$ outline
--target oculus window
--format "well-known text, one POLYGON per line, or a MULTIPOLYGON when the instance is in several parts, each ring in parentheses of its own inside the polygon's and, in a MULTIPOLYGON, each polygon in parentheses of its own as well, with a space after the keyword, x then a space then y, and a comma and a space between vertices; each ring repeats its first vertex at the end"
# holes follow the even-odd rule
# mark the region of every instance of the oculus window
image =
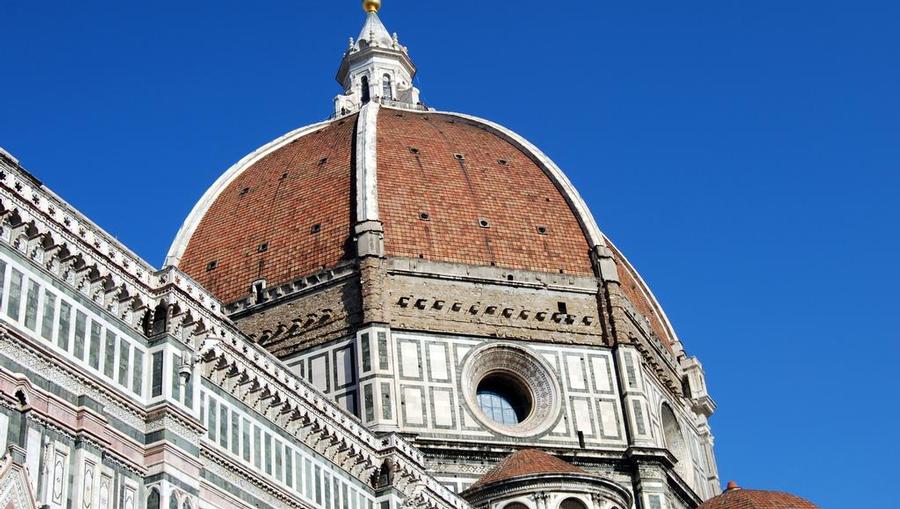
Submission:
POLYGON ((491 374, 482 379, 478 385, 476 394, 479 407, 486 416, 496 423, 509 426, 518 424, 527 419, 531 412, 531 401, 530 392, 522 382, 511 376, 500 374, 491 374))

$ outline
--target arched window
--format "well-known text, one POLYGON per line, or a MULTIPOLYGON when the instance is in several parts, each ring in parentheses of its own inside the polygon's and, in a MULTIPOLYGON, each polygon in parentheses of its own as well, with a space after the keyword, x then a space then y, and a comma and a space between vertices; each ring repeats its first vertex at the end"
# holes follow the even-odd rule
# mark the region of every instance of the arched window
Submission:
POLYGON ((390 75, 386 74, 383 76, 382 87, 383 87, 382 94, 382 98, 389 100, 393 100, 392 83, 390 75))
POLYGON ((178 509, 179 507, 179 503, 175 493, 174 492, 170 494, 169 499, 169 503, 168 505, 169 509, 178 509))
POLYGON ((370 98, 369 81, 367 76, 363 76, 361 79, 361 99, 364 104, 369 102, 370 98))
POLYGON ((182 504, 182 509, 192 509, 191 505, 187 497, 185 497, 182 504))
POLYGON ((513 502, 504 506, 503 509, 527 509, 529 508, 525 505, 519 502, 513 502))
POLYGON ((672 408, 664 402, 661 408, 661 417, 665 439, 667 449, 674 455, 677 461, 675 469, 684 480, 690 480, 689 476, 688 453, 685 440, 680 426, 672 408))
POLYGON ((160 496, 158 491, 154 487, 150 492, 147 498, 147 502, 146 509, 160 509, 160 496))
POLYGON ((562 501, 558 509, 587 509, 585 503, 579 499, 571 497, 562 501))

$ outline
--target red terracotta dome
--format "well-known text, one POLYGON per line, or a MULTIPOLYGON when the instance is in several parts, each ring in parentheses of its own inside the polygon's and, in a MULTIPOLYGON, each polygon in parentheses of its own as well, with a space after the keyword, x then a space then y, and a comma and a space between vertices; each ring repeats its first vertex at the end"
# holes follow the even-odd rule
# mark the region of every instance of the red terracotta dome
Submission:
MULTIPOLYGON (((386 255, 537 271, 591 274, 590 244, 565 196, 533 157, 487 126, 456 115, 382 109, 377 121, 377 197, 386 255)), ((275 286, 353 258, 354 148, 359 116, 353 115, 289 135, 272 150, 263 149, 223 186, 214 186, 216 197, 202 207, 202 212, 179 256, 178 265, 226 303, 250 294, 251 282, 262 279, 275 286)))
POLYGON ((698 509, 819 509, 817 506, 808 501, 796 496, 782 492, 742 489, 730 481, 729 487, 724 493, 701 504, 698 509))
POLYGON ((521 477, 536 475, 559 474, 568 474, 589 475, 586 471, 547 453, 534 449, 524 449, 507 456, 475 482, 468 490, 474 490, 480 487, 502 482, 521 477))
POLYGON ((177 265, 227 305, 250 295, 253 283, 263 279, 270 288, 346 263, 356 257, 356 228, 361 224, 378 224, 383 231, 384 256, 565 274, 594 275, 591 251, 601 245, 613 253, 624 292, 667 347, 677 342, 660 307, 634 270, 601 232, 580 196, 559 168, 533 145, 511 131, 487 121, 455 113, 414 111, 383 106, 295 130, 251 153, 226 172, 204 195, 183 225, 169 253, 166 264, 177 265))

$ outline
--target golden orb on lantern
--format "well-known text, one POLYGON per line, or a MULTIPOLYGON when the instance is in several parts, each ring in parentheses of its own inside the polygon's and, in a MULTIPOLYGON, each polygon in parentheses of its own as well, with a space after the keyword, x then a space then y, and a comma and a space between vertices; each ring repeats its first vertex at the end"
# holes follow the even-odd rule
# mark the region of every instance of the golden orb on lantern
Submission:
POLYGON ((370 13, 377 13, 381 6, 381 0, 363 0, 363 8, 365 12, 370 13))

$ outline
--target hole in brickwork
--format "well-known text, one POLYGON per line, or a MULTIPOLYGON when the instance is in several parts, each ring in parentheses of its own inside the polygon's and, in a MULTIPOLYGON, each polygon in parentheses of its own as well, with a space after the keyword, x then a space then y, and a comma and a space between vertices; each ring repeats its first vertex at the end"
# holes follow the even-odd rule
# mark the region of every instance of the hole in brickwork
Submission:
POLYGON ((328 158, 323 158, 319 160, 318 164, 321 165, 325 164, 328 160, 328 158))
POLYGON ((490 223, 487 219, 483 218, 479 219, 479 226, 483 228, 490 228, 490 223))
POLYGON ((250 191, 250 187, 245 187, 241 190, 240 195, 244 195, 248 193, 250 191))
POLYGON ((267 242, 259 245, 257 249, 257 252, 260 253, 266 252, 268 249, 268 244, 267 242))
POLYGON ((289 174, 287 173, 283 173, 281 177, 281 179, 285 179, 288 178, 289 174))
POLYGON ((217 268, 218 264, 219 263, 215 260, 209 262, 206 266, 206 272, 211 271, 217 268))
POLYGON ((506 166, 508 163, 508 161, 504 159, 498 159, 497 161, 499 165, 506 166))
POLYGON ((310 231, 312 234, 316 234, 320 232, 321 230, 321 224, 318 224, 318 223, 311 226, 310 231))
POLYGON ((414 154, 418 154, 419 153, 419 149, 414 147, 409 147, 409 149, 410 153, 414 154))
POLYGON ((460 154, 454 154, 454 157, 458 160, 463 160, 465 159, 464 155, 460 154))
POLYGON ((545 235, 548 233, 548 229, 547 227, 542 225, 537 227, 537 232, 541 235, 545 235))
POLYGON ((425 221, 429 221, 430 219, 430 215, 426 212, 420 212, 419 217, 419 219, 425 221))

